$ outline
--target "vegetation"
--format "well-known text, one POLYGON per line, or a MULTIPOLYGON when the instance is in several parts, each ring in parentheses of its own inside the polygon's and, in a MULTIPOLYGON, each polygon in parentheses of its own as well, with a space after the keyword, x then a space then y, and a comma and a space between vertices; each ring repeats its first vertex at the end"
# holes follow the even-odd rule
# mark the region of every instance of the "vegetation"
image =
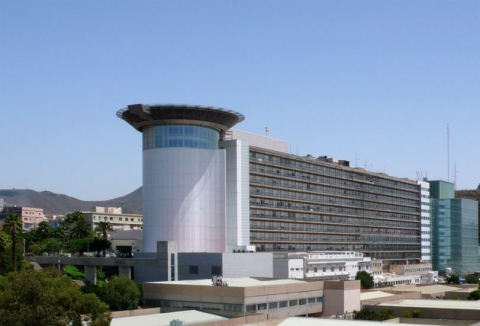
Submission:
POLYGON ((472 284, 479 284, 479 279, 473 274, 467 274, 466 276, 465 274, 465 279, 467 283, 472 284))
POLYGON ((480 289, 476 289, 478 290, 475 290, 469 293, 468 297, 466 298, 469 300, 480 300, 480 289))
POLYGON ((364 308, 359 312, 355 312, 354 315, 354 319, 357 320, 365 320, 382 321, 392 319, 397 317, 397 316, 394 311, 387 309, 382 309, 378 312, 373 311, 368 308, 364 308))
POLYGON ((3 226, 3 230, 9 234, 11 238, 11 257, 12 267, 14 271, 18 268, 17 259, 17 235, 22 232, 22 219, 15 214, 10 214, 5 218, 3 226))
POLYGON ((448 276, 445 278, 446 284, 460 284, 460 278, 459 276, 455 274, 450 274, 452 275, 448 276))
POLYGON ((31 269, 18 272, 13 272, 5 276, 0 276, 0 324, 12 326, 49 325, 63 325, 80 326, 85 325, 100 326, 109 325, 111 318, 106 304, 101 302, 95 295, 82 293, 79 287, 72 282, 70 278, 55 270, 37 271, 31 269))
POLYGON ((374 285, 373 276, 367 272, 365 271, 358 271, 356 275, 355 280, 360 280, 361 282, 361 287, 366 289, 370 289, 374 287, 374 285))
POLYGON ((140 291, 136 283, 130 279, 121 276, 111 278, 105 285, 103 290, 102 297, 103 301, 109 305, 110 309, 114 311, 123 310, 132 310, 137 309, 140 301, 141 295, 140 291))

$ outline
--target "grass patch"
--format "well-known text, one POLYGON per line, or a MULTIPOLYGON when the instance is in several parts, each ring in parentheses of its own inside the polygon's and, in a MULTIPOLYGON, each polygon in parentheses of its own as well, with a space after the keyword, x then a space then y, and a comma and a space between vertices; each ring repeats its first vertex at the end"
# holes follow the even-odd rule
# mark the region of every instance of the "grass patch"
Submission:
POLYGON ((72 265, 66 265, 64 270, 66 274, 70 276, 72 278, 78 280, 85 280, 85 276, 84 272, 80 270, 76 267, 72 265))

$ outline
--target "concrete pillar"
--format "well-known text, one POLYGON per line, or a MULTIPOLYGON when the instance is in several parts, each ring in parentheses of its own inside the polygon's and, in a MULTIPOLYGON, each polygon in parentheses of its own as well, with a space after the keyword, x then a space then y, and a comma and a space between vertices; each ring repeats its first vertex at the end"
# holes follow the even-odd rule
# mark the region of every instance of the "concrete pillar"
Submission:
POLYGON ((85 275, 85 279, 95 285, 97 284, 97 279, 96 266, 85 265, 84 268, 85 275))
POLYGON ((131 267, 129 266, 119 266, 119 276, 127 277, 127 278, 131 279, 131 267))

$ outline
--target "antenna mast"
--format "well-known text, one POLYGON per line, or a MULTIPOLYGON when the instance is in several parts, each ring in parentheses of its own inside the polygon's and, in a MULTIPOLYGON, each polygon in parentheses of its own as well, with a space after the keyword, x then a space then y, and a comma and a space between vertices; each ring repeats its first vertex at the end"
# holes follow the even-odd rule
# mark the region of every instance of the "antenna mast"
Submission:
POLYGON ((457 171, 458 173, 456 163, 455 161, 454 166, 454 188, 456 191, 457 187, 457 178, 458 176, 457 171))
POLYGON ((447 181, 450 182, 450 133, 449 124, 447 124, 447 181))

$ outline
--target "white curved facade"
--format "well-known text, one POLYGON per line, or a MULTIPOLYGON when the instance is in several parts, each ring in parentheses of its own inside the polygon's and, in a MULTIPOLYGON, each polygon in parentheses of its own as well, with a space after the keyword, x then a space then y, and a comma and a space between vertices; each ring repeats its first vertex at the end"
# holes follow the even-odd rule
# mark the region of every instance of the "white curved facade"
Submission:
POLYGON ((178 245, 178 252, 225 252, 225 217, 226 213, 225 176, 225 151, 217 149, 181 148, 155 148, 143 150, 143 157, 144 237, 143 252, 157 252, 157 241, 175 241, 178 245))

